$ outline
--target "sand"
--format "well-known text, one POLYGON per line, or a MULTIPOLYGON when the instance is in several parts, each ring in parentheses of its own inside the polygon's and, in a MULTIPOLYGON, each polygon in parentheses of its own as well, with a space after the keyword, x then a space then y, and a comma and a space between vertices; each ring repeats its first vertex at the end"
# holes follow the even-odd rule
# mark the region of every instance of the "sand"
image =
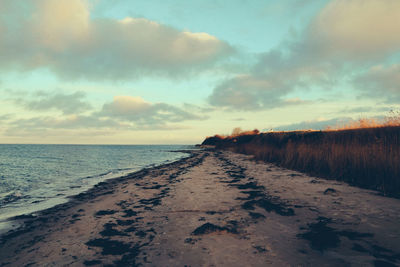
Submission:
POLYGON ((145 170, 105 182, 86 192, 76 196, 67 203, 42 212, 36 216, 23 216, 19 219, 26 225, 22 228, 3 236, 0 242, 0 266, 136 266, 293 266, 392 266, 400 264, 400 200, 381 196, 376 192, 353 187, 341 182, 321 179, 261 162, 254 161, 250 156, 210 150, 206 151, 193 151, 190 157, 173 163, 145 170))

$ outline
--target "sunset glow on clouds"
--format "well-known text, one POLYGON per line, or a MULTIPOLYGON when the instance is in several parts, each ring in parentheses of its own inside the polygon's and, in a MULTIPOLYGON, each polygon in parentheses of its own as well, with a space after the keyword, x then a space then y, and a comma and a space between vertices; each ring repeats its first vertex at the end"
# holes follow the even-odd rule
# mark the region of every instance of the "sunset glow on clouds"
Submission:
POLYGON ((392 109, 397 110, 400 106, 400 2, 396 0, 356 0, 306 1, 302 0, 264 1, 204 1, 200 4, 181 0, 135 2, 95 0, 0 0, 0 143, 198 143, 207 135, 230 132, 234 127, 266 129, 291 129, 295 127, 322 128, 337 121, 356 119, 362 116, 384 116, 392 109))

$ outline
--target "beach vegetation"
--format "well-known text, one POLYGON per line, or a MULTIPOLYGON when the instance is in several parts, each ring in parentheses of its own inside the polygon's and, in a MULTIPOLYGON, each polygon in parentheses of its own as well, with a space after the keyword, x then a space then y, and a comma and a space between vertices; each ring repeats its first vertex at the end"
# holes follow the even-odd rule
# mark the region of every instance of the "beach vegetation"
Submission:
POLYGON ((202 144, 213 145, 218 149, 224 149, 255 156, 255 159, 273 163, 283 167, 307 173, 311 175, 344 181, 350 184, 366 188, 378 190, 386 195, 400 196, 400 116, 391 116, 380 122, 372 119, 363 119, 355 123, 336 128, 332 127, 321 131, 310 130, 304 131, 303 130, 286 132, 270 132, 260 133, 256 130, 228 136, 214 136, 206 139, 202 144))

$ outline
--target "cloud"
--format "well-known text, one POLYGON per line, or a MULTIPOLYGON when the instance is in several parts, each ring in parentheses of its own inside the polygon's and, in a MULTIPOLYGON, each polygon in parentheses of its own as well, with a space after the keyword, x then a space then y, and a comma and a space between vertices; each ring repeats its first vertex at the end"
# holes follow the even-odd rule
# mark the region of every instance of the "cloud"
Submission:
MULTIPOLYGON (((347 82, 351 74, 362 73, 366 66, 383 61, 400 50, 400 1, 394 0, 335 0, 330 2, 324 7, 299 36, 292 36, 274 49, 259 55, 257 63, 246 73, 239 74, 221 83, 215 87, 209 98, 209 103, 214 106, 240 110, 247 110, 268 109, 286 105, 291 102, 287 100, 289 94, 293 97, 294 92, 303 92, 315 88, 319 88, 320 95, 342 82, 347 82)), ((370 72, 365 74, 375 81, 379 82, 379 77, 370 72)), ((397 91, 393 86, 386 84, 386 90, 397 91)), ((396 81, 398 78, 391 77, 388 81, 396 81)))
POLYGON ((124 96, 115 96, 112 102, 104 104, 102 109, 98 114, 98 116, 113 118, 125 121, 133 122, 138 125, 163 125, 172 122, 174 123, 189 120, 201 120, 206 118, 195 115, 177 107, 163 103, 151 103, 147 102, 140 97, 124 96))
POLYGON ((16 103, 20 103, 26 108, 30 110, 36 111, 57 110, 61 111, 64 115, 73 114, 78 114, 89 110, 92 108, 90 104, 84 101, 85 95, 83 92, 77 92, 70 94, 56 93, 52 93, 38 92, 28 100, 23 98, 19 98, 15 100, 16 103))
POLYGON ((245 110, 253 110, 263 108, 269 108, 279 106, 282 102, 279 98, 286 93, 285 89, 277 91, 277 86, 270 80, 260 77, 260 78, 250 75, 242 75, 226 81, 216 87, 209 99, 210 104, 214 106, 233 108, 239 108, 245 110))
POLYGON ((30 118, 19 119, 8 115, 0 116, 0 121, 4 122, 3 127, 6 135, 13 136, 24 136, 31 132, 44 134, 49 131, 65 129, 66 130, 108 130, 112 132, 120 130, 130 131, 149 130, 174 130, 185 129, 188 128, 180 124, 185 121, 196 120, 203 120, 208 117, 203 116, 199 116, 182 108, 163 103, 151 103, 146 101, 140 97, 126 96, 115 96, 113 101, 104 104, 101 109, 96 111, 92 108, 87 113, 79 114, 79 112, 86 111, 89 106, 81 99, 85 96, 81 93, 77 92, 69 95, 57 94, 50 94, 38 93, 44 98, 35 101, 19 99, 26 108, 31 110, 42 111, 56 108, 64 112, 58 116, 41 115, 33 116, 30 118), (56 106, 58 100, 61 106, 56 106))
POLYGON ((111 119, 100 118, 91 115, 87 116, 83 115, 69 115, 67 116, 58 117, 48 116, 38 116, 25 119, 16 119, 4 125, 4 135, 13 137, 20 136, 34 137, 35 136, 39 137, 48 136, 55 132, 66 131, 72 131, 76 130, 80 132, 79 136, 88 132, 93 133, 96 131, 99 135, 112 134, 121 129, 125 129, 129 126, 111 119))
MULTIPOLYGON (((76 114, 63 117, 43 116, 34 117, 27 119, 19 119, 14 121, 10 124, 12 129, 34 129, 38 130, 55 129, 74 129, 105 128, 109 128, 113 127, 120 128, 125 125, 110 119, 101 119, 95 116, 75 115, 76 114)), ((13 132, 11 129, 9 132, 13 132)))
POLYGON ((0 115, 0 122, 4 122, 12 118, 13 117, 12 114, 2 114, 4 115, 0 115))
POLYGON ((333 127, 343 125, 345 125, 352 121, 353 121, 353 119, 349 117, 342 117, 340 118, 336 118, 327 120, 325 119, 321 119, 305 121, 298 123, 291 124, 279 126, 272 128, 276 131, 287 131, 306 130, 323 130, 327 128, 328 127, 333 127))
POLYGON ((387 66, 379 65, 371 67, 369 70, 359 75, 354 78, 353 83, 355 87, 359 89, 364 97, 372 97, 378 99, 382 99, 388 103, 398 103, 400 100, 400 64, 392 64, 394 65, 387 66))
POLYGON ((346 106, 346 107, 342 109, 337 111, 337 113, 342 114, 348 114, 361 113, 380 112, 390 112, 390 111, 395 109, 395 106, 391 107, 385 106, 364 106, 352 107, 346 106))
POLYGON ((308 88, 309 84, 327 86, 331 86, 332 82, 331 78, 326 74, 332 67, 324 63, 318 66, 310 64, 309 60, 301 53, 296 54, 292 52, 288 55, 282 51, 276 50, 271 51, 260 55, 258 61, 249 73, 237 75, 234 77, 223 82, 214 88, 213 92, 209 97, 209 103, 214 106, 243 110, 250 110, 267 109, 297 104, 307 103, 298 97, 288 97, 287 95, 294 90, 308 88))
POLYGON ((90 16, 87 4, 85 1, 77 0, 60 1, 48 0, 37 0, 35 9, 32 14, 31 24, 32 24, 29 30, 37 39, 37 44, 41 47, 49 49, 50 51, 59 52, 68 49, 69 46, 75 43, 83 42, 90 32, 90 16))
POLYGON ((340 56, 361 59, 382 56, 398 51, 400 46, 400 13, 400 1, 396 0, 334 0, 327 4, 314 21, 311 26, 308 33, 311 42, 317 46, 321 51, 329 56, 340 56))
MULTIPOLYGON (((360 117, 357 119, 350 117, 339 117, 331 119, 324 119, 324 118, 312 120, 305 121, 298 123, 291 124, 274 127, 273 130, 278 131, 285 131, 308 130, 320 130, 335 129, 339 129, 355 127, 368 127, 379 125, 387 120, 388 116, 379 115, 367 118, 360 117)), ((268 131, 268 129, 263 129, 264 131, 268 131)))
POLYGON ((0 68, 7 71, 12 66, 21 70, 32 70, 42 68, 48 68, 60 77, 67 79, 109 79, 113 80, 137 78, 146 75, 178 76, 203 69, 214 64, 219 60, 230 55, 233 51, 232 47, 228 44, 207 33, 195 33, 187 31, 180 31, 174 28, 143 18, 135 18, 129 17, 119 20, 112 19, 92 18, 87 2, 83 0, 36 0, 25 2, 3 0, 6 4, 0 16, 0 68), (11 11, 12 16, 8 15, 11 11))

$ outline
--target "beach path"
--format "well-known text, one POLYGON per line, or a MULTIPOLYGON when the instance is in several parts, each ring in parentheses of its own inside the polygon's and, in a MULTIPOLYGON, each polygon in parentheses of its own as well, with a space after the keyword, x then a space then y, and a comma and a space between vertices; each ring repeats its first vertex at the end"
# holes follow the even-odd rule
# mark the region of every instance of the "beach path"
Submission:
POLYGON ((100 184, 94 188, 73 198, 70 202, 45 211, 38 215, 24 218, 25 228, 4 236, 0 244, 0 266, 133 266, 137 265, 150 266, 304 266, 395 266, 400 264, 400 200, 381 196, 377 192, 353 187, 337 181, 321 179, 266 163, 254 161, 251 157, 224 151, 193 151, 191 157, 176 162, 145 170, 100 184))

